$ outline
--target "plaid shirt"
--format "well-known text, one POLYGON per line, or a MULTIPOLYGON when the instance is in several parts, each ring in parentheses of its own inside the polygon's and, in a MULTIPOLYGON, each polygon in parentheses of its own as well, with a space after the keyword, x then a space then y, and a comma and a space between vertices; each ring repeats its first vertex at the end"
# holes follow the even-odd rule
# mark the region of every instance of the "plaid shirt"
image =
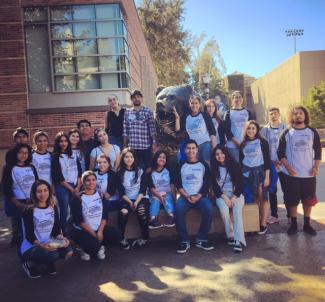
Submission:
POLYGON ((156 129, 153 114, 148 107, 142 107, 138 112, 132 108, 126 110, 124 115, 123 130, 123 136, 128 138, 128 146, 133 149, 142 150, 150 148, 152 143, 156 142, 156 129))

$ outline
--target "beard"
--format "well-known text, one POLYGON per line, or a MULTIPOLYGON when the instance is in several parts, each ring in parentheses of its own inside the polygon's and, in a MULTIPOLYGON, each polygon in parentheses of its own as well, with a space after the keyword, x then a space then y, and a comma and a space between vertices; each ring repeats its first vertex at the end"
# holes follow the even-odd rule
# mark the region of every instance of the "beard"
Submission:
POLYGON ((297 120, 293 122, 295 123, 293 124, 300 125, 304 123, 304 120, 297 120))

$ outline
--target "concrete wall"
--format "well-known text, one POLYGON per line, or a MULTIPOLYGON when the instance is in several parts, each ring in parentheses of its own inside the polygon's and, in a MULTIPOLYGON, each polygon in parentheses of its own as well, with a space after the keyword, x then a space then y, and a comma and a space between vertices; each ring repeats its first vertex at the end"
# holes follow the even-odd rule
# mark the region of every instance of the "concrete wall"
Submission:
POLYGON ((262 123, 266 123, 266 116, 267 108, 275 106, 280 108, 284 121, 288 109, 290 105, 301 102, 301 100, 307 96, 309 88, 314 85, 318 85, 323 80, 325 80, 325 51, 311 51, 309 52, 299 52, 277 67, 254 82, 251 86, 255 109, 258 122, 262 123))

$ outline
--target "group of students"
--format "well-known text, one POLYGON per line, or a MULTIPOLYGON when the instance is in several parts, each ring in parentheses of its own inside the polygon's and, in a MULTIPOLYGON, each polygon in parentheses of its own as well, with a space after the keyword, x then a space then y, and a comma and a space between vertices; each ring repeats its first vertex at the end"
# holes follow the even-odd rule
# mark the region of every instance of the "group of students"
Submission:
POLYGON ((243 98, 237 90, 232 96, 232 107, 223 119, 219 117, 214 99, 206 101, 202 112, 200 98, 192 96, 189 101, 190 113, 181 120, 175 109, 175 132, 180 131, 182 122, 188 135, 181 151, 179 166, 174 173, 168 164, 169 156, 168 152, 156 149, 155 132, 152 126, 152 112, 141 104, 142 94, 138 91, 131 94, 132 109, 121 109, 116 96, 110 96, 109 101, 111 108, 107 114, 106 129, 96 129, 92 138, 91 123, 87 120, 82 120, 67 134, 61 131, 55 136, 53 152, 48 152, 49 138, 45 131, 37 131, 33 136, 33 150, 28 144, 28 132, 22 128, 18 128, 13 135, 16 146, 7 152, 2 182, 7 211, 12 218, 13 242, 19 244, 19 254, 28 277, 40 277, 39 267, 43 267, 48 274, 56 274, 54 262, 62 258, 68 259, 73 252, 69 243, 73 242, 79 251, 81 259, 88 260, 93 257, 105 259, 105 244, 115 243, 127 251, 131 246, 125 235, 129 214, 135 212, 141 229, 141 237, 132 242, 132 246, 145 246, 148 240, 150 229, 176 226, 180 239, 177 253, 185 253, 191 247, 186 225, 186 214, 190 208, 198 208, 202 214, 201 223, 194 245, 208 251, 214 248, 207 240, 213 218, 212 201, 217 205, 224 223, 227 241, 237 253, 246 245, 242 214, 244 202, 255 202, 259 205, 260 227, 259 234, 267 233, 267 223, 278 223, 276 191, 279 176, 284 198, 291 224, 287 234, 295 234, 297 230, 297 205, 301 199, 304 209, 304 232, 316 236, 316 232, 310 224, 311 207, 316 204, 316 180, 321 158, 321 146, 317 131, 309 126, 308 110, 299 105, 291 110, 288 128, 280 122, 280 112, 278 108, 269 108, 269 122, 261 131, 258 123, 251 119, 249 111, 243 107, 243 98), (108 225, 108 212, 117 211, 118 221, 117 229, 108 225), (159 220, 159 208, 164 208, 167 213, 164 223, 159 220), (268 221, 268 195, 271 203, 271 217, 268 221), (144 128, 146 137, 140 138, 144 128))

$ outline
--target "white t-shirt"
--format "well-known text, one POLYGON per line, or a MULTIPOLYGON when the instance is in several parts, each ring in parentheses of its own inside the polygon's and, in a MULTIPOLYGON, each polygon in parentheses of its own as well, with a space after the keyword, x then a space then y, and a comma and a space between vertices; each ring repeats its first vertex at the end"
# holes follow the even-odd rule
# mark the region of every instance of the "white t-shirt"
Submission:
POLYGON ((157 171, 153 171, 151 174, 152 181, 154 186, 155 186, 156 191, 160 194, 168 193, 171 192, 171 180, 169 171, 165 168, 163 170, 159 172, 157 171))
POLYGON ((28 166, 26 167, 14 166, 11 173, 12 173, 13 187, 13 192, 16 199, 30 199, 31 188, 36 179, 32 167, 28 166))
POLYGON ((218 130, 219 124, 218 120, 214 117, 213 116, 212 121, 216 131, 216 143, 217 145, 220 144, 220 139, 218 130))
POLYGON ((103 209, 102 200, 98 192, 94 193, 96 194, 91 195, 87 195, 85 194, 81 195, 82 204, 82 213, 84 221, 84 222, 90 226, 92 230, 97 231, 100 225, 103 216, 103 209))
POLYGON ((52 157, 50 152, 46 152, 45 154, 41 154, 35 151, 32 154, 32 162, 36 169, 39 179, 47 181, 50 185, 52 185, 51 166, 51 161, 52 157))
MULTIPOLYGON (((244 108, 239 110, 231 109, 230 111, 231 131, 233 135, 239 142, 243 142, 243 132, 245 125, 249 118, 249 112, 244 108)), ((233 140, 228 140, 226 144, 227 148, 237 148, 235 144, 231 141, 233 140)))
POLYGON ((207 129, 205 120, 202 113, 199 113, 199 114, 195 116, 189 115, 186 118, 186 130, 190 139, 192 139, 196 141, 199 146, 203 143, 211 141, 210 140, 210 136, 207 129))
POLYGON ((138 179, 134 182, 135 171, 130 171, 126 170, 124 174, 123 181, 122 183, 125 190, 125 194, 127 195, 129 199, 134 200, 138 197, 140 191, 141 179, 141 178, 143 174, 143 170, 141 169, 139 169, 138 174, 138 179))
POLYGON ((223 167, 219 167, 220 175, 220 179, 217 179, 217 182, 222 192, 233 192, 233 184, 228 170, 228 174, 227 172, 227 168, 223 167))
POLYGON ((261 142, 258 138, 251 141, 248 141, 243 149, 244 158, 243 159, 243 164, 248 167, 256 167, 264 164, 264 160, 261 146, 261 142))
POLYGON ((66 182, 75 184, 76 186, 78 179, 78 171, 77 158, 75 154, 71 154, 73 155, 70 157, 66 154, 61 154, 59 158, 61 169, 63 176, 66 182))
MULTIPOLYGON (((119 146, 113 144, 110 152, 108 155, 111 161, 111 167, 114 168, 114 166, 117 156, 120 152, 120 150, 119 146)), ((103 154, 105 155, 102 148, 98 146, 91 151, 90 156, 93 158, 97 159, 98 156, 103 154)), ((95 165, 95 168, 98 168, 97 162, 95 165)))
MULTIPOLYGON (((95 173, 97 177, 96 188, 97 186, 97 191, 101 194, 107 192, 108 182, 108 177, 107 173, 103 174, 99 173, 99 171, 96 171, 95 173)), ((116 192, 109 200, 119 200, 119 195, 117 191, 116 192)))
POLYGON ((201 188, 202 188, 205 171, 205 167, 201 162, 191 163, 186 162, 182 165, 181 170, 181 174, 182 186, 186 193, 190 195, 194 195, 198 194, 201 188))

